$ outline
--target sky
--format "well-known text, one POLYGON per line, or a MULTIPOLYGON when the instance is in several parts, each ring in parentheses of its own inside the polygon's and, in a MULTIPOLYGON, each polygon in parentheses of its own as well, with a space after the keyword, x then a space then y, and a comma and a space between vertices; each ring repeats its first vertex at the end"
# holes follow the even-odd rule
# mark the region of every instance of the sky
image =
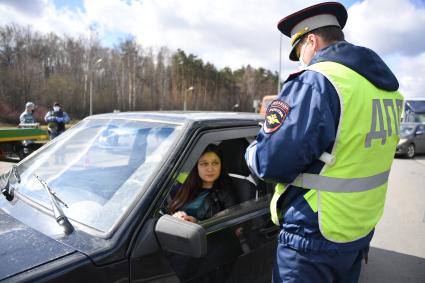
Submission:
MULTIPOLYGON (((0 25, 15 23, 25 26, 30 26, 35 30, 42 33, 54 32, 59 35, 78 36, 90 36, 90 26, 97 31, 104 46, 112 47, 131 35, 144 47, 152 47, 156 50, 165 45, 172 50, 182 49, 186 52, 195 54, 205 62, 211 62, 219 68, 228 67, 235 69, 248 65, 265 68, 274 71, 279 71, 279 54, 282 54, 282 79, 297 69, 297 63, 291 62, 288 58, 290 47, 289 38, 282 36, 282 48, 280 48, 281 36, 276 26, 280 19, 298 10, 324 1, 307 0, 123 0, 0 0, 0 25)), ((379 54, 395 74, 400 83, 400 90, 405 97, 425 97, 425 0, 339 0, 348 10, 348 20, 344 30, 346 40, 354 44, 371 48, 379 54)))

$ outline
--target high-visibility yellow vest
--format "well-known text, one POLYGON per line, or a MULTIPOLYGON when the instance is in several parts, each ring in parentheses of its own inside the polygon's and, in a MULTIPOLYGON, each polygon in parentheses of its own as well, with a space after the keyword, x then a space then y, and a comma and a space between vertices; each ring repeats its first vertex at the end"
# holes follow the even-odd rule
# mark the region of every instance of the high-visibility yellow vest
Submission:
MULTIPOLYGON (((333 84, 339 96, 340 104, 340 119, 335 142, 331 154, 334 158, 332 162, 325 165, 319 174, 312 174, 304 173, 299 175, 292 184, 301 188, 312 189, 303 196, 309 204, 313 211, 318 212, 319 227, 322 235, 327 239, 334 242, 343 243, 354 241, 368 235, 379 221, 383 213, 385 198, 390 170, 399 138, 400 119, 403 105, 403 98, 398 91, 390 92, 379 89, 359 74, 344 65, 332 62, 322 62, 310 65, 308 69, 322 74, 333 84)), ((279 220, 279 209, 276 205, 279 198, 288 186, 288 184, 279 184, 276 188, 271 204, 272 221, 277 224, 279 220)))

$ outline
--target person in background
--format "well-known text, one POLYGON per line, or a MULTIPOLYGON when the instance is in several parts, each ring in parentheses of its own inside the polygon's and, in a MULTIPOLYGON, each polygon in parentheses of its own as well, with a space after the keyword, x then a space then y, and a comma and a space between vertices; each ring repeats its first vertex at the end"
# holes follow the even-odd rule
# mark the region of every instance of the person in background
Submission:
POLYGON ((25 106, 25 110, 20 116, 20 124, 32 124, 37 123, 36 120, 33 115, 35 110, 35 104, 32 102, 27 102, 25 106))
POLYGON ((56 137, 65 131, 65 124, 67 124, 70 120, 70 119, 67 113, 62 110, 61 105, 57 102, 55 102, 52 109, 45 115, 45 120, 48 124, 48 129, 50 140, 54 139, 56 137))

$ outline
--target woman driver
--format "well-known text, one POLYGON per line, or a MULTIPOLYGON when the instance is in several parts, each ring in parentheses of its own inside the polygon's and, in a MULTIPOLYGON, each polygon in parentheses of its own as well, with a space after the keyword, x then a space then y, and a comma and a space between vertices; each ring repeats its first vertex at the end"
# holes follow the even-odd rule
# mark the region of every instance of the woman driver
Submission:
POLYGON ((186 182, 178 190, 168 207, 169 212, 175 217, 188 221, 195 222, 209 218, 220 211, 235 205, 235 199, 232 192, 231 184, 227 176, 222 169, 222 155, 217 145, 209 144, 204 151, 187 178, 186 182))

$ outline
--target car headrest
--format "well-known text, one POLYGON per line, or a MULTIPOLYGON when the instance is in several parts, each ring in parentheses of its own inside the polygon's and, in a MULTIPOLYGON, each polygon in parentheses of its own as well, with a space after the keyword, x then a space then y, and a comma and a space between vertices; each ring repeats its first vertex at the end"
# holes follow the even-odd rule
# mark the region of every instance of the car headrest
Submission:
POLYGON ((227 140, 221 142, 219 146, 222 152, 223 156, 223 167, 227 172, 247 176, 251 173, 246 163, 244 156, 246 149, 249 145, 248 141, 244 138, 227 140))

